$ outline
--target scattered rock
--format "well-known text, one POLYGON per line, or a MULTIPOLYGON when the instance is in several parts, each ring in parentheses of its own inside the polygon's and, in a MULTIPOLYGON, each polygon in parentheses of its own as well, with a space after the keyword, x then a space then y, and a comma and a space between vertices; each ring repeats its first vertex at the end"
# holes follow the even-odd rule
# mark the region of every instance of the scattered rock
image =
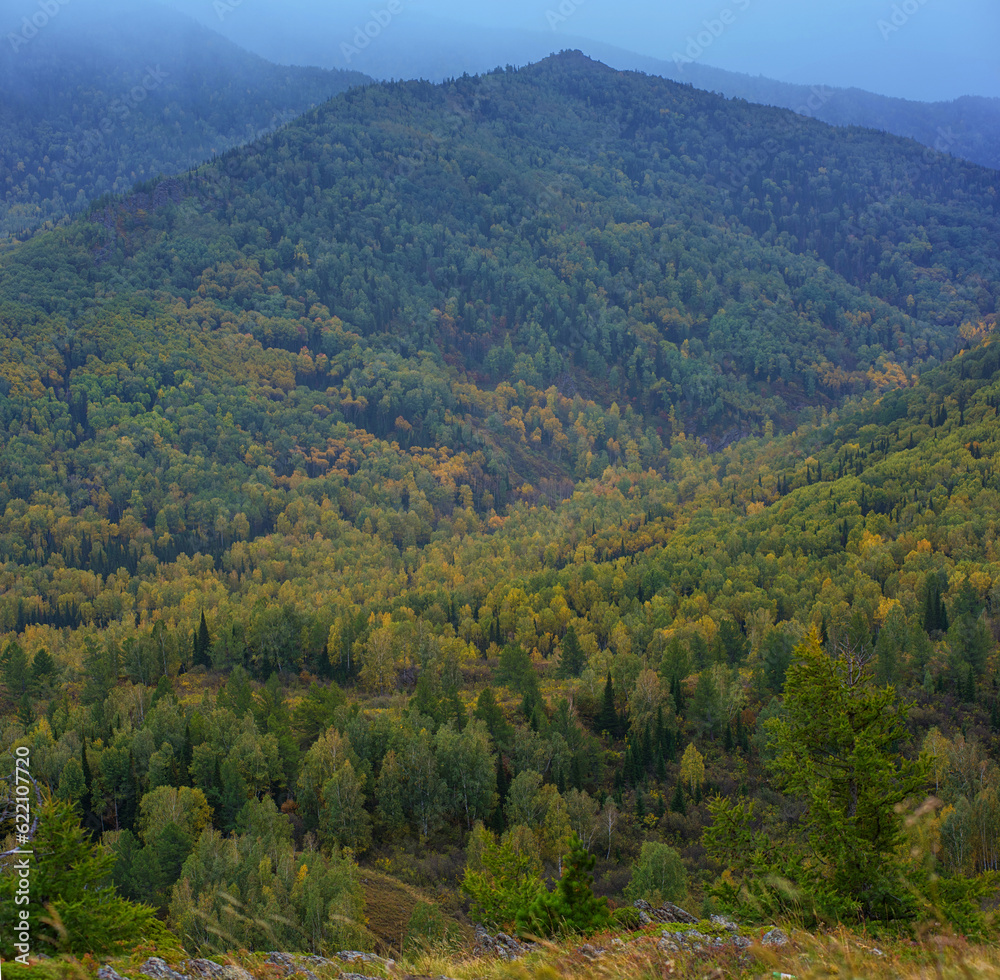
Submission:
POLYGON ((641 912, 647 915, 651 921, 663 923, 672 923, 697 924, 698 919, 694 916, 681 908, 671 903, 665 903, 662 907, 654 909, 649 903, 643 900, 637 900, 632 905, 641 912))
POLYGON ((191 980, 187 975, 179 973, 168 966, 166 962, 162 959, 157 957, 151 957, 144 962, 140 968, 140 972, 153 980, 191 980))
POLYGON ((110 965, 107 965, 100 968, 97 972, 97 977, 101 980, 127 980, 123 977, 110 965))
POLYGON ((588 959, 595 960, 608 951, 604 948, 596 947, 590 944, 585 944, 576 951, 588 959))
POLYGON ((785 932, 779 928, 773 928, 762 937, 761 942, 762 945, 782 947, 789 943, 789 939, 785 932))
POLYGON ((726 941, 719 936, 707 936, 696 930, 692 929, 682 932, 673 932, 665 929, 662 934, 663 937, 658 944, 659 948, 673 951, 678 951, 682 950, 698 952, 710 947, 717 948, 725 945, 726 941))
POLYGON ((284 968, 287 974, 293 973, 297 970, 294 959, 290 954, 273 951, 268 953, 267 959, 265 961, 267 964, 280 966, 284 968))
POLYGON ((254 980, 253 976, 240 966, 232 965, 222 965, 210 960, 197 958, 188 960, 181 964, 181 970, 190 975, 201 980, 254 980))
POLYGON ((207 959, 196 958, 185 961, 181 966, 184 971, 195 977, 204 978, 204 980, 220 980, 226 976, 225 968, 219 964, 207 959))
POLYGON ((712 915, 710 920, 715 926, 719 928, 735 934, 740 930, 737 924, 723 916, 717 915, 712 915))
POLYGON ((643 927, 648 926, 652 921, 649 915, 640 909, 638 911, 640 925, 643 927))
POLYGON ((491 936, 482 925, 477 925, 475 931, 475 941, 473 949, 473 955, 478 957, 493 956, 507 960, 514 960, 528 953, 534 948, 532 944, 526 944, 504 933, 499 933, 495 936, 491 936))
POLYGON ((352 973, 340 973, 340 980, 371 980, 371 978, 363 975, 352 973))

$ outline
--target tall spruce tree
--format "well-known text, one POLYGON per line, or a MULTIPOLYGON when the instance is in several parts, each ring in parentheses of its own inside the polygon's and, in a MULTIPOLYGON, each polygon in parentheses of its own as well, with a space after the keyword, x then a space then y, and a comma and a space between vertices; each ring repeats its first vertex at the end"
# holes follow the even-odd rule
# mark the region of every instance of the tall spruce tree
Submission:
POLYGON ((610 671, 608 671, 601 709, 596 720, 596 728, 598 733, 607 732, 609 736, 613 738, 617 736, 619 724, 618 716, 615 704, 615 691, 610 671))
POLYGON ((896 807, 911 795, 923 791, 928 779, 927 759, 908 760, 901 755, 898 747, 907 737, 907 705, 899 703, 892 687, 877 688, 869 682, 867 665, 849 651, 834 658, 822 649, 816 629, 796 649, 796 661, 787 672, 783 715, 771 721, 778 751, 772 767, 784 791, 802 800, 807 808, 803 822, 812 859, 802 866, 807 880, 801 881, 816 897, 831 892, 853 904, 864 917, 893 918, 909 914, 900 853, 904 838, 903 817, 896 807))

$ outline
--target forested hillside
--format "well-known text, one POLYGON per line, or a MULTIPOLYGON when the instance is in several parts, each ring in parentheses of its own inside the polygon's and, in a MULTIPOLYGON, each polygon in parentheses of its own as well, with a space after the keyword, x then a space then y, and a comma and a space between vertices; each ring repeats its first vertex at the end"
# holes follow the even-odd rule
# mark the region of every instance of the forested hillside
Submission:
POLYGON ((79 211, 106 193, 122 194, 140 180, 181 171, 271 131, 349 87, 369 80, 355 72, 277 66, 242 50, 219 35, 165 8, 153 6, 137 10, 119 9, 111 17, 92 10, 70 8, 37 36, 13 45, 8 37, 0 51, 0 172, 4 177, 0 207, 0 248, 79 211))
MULTIPOLYGON (((618 901, 670 899, 753 918, 910 923, 933 916, 974 937, 990 932, 979 905, 998 868, 1000 558, 997 554, 1000 348, 993 340, 999 283, 995 174, 871 132, 840 133, 787 112, 734 103, 659 79, 620 74, 570 52, 531 68, 443 84, 406 83, 351 90, 287 127, 193 172, 102 201, 77 223, 33 238, 0 259, 0 650, 4 703, 0 748, 29 754, 33 776, 52 792, 38 861, 65 850, 74 817, 114 855, 104 863, 120 897, 154 904, 187 950, 400 948, 400 932, 364 924, 367 867, 421 889, 434 901, 410 922, 412 937, 440 933, 446 918, 557 930, 560 895, 540 884, 586 863, 574 834, 598 860, 596 890, 618 901)), ((84 922, 95 893, 40 890, 31 900, 84 922)), ((83 953, 89 938, 71 925, 57 942, 83 953)))

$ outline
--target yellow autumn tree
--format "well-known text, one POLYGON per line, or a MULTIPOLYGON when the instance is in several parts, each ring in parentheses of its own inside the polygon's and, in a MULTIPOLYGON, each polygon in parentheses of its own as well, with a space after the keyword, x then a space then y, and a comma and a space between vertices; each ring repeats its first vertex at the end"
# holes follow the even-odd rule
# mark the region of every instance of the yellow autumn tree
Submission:
POLYGON ((683 754, 680 767, 681 780, 688 785, 692 794, 704 783, 705 775, 704 757, 697 749, 694 743, 690 743, 683 754))

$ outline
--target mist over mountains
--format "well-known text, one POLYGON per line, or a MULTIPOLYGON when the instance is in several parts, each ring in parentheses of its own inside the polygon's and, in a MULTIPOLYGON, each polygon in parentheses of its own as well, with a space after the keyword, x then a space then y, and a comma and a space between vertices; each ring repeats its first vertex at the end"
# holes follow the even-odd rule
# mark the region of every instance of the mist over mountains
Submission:
POLYGON ((176 12, 157 6, 141 11, 67 6, 14 49, 7 39, 0 46, 0 169, 5 177, 0 204, 0 237, 24 235, 48 222, 57 221, 104 194, 128 191, 136 182, 181 171, 272 130, 367 77, 356 72, 274 65, 176 12))

